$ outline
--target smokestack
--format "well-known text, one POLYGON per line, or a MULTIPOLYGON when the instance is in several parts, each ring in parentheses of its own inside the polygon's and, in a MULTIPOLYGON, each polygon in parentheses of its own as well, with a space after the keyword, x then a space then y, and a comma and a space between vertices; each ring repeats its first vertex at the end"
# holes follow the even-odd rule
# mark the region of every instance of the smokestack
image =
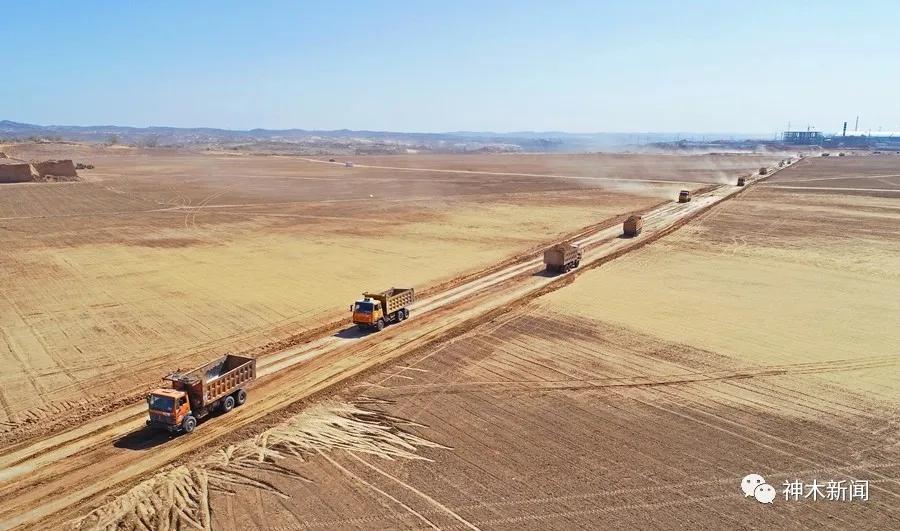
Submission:
POLYGON ((845 121, 843 124, 843 131, 842 136, 845 137, 846 137, 847 125, 849 124, 845 121))
POLYGON ((859 115, 858 117, 857 115, 855 125, 854 132, 857 132, 858 130, 859 115))

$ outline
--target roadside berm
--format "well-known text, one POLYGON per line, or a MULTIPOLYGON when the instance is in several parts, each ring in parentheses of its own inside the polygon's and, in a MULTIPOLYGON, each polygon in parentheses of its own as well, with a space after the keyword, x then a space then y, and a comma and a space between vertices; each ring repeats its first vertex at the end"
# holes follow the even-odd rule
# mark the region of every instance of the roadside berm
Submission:
POLYGON ((75 181, 79 179, 75 165, 71 159, 52 160, 27 162, 9 158, 4 155, 0 160, 0 183, 18 183, 38 181, 75 181))

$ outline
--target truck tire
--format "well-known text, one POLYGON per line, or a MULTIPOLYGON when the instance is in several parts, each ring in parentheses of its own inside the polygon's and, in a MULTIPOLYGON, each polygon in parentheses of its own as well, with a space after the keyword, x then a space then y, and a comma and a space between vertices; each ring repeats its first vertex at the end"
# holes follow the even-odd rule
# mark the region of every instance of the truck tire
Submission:
POLYGON ((247 394, 245 390, 243 389, 239 389, 235 394, 236 406, 238 406, 242 405, 246 402, 247 394))
POLYGON ((396 321, 398 322, 402 322, 405 318, 404 310, 402 309, 398 311, 396 315, 396 321))
POLYGON ((224 398, 221 405, 221 410, 224 414, 230 411, 235 407, 235 397, 230 395, 224 398))
POLYGON ((196 427, 197 423, 197 419, 191 415, 187 415, 184 419, 182 423, 182 428, 185 433, 189 433, 193 432, 196 427))
POLYGON ((575 268, 579 267, 580 263, 580 260, 576 260, 573 267, 575 268))
POLYGON ((385 326, 384 320, 383 319, 379 319, 376 324, 376 328, 379 332, 383 330, 385 326))
POLYGON ((403 311, 402 309, 404 315, 403 320, 408 319, 409 315, 409 309, 404 308, 403 311))

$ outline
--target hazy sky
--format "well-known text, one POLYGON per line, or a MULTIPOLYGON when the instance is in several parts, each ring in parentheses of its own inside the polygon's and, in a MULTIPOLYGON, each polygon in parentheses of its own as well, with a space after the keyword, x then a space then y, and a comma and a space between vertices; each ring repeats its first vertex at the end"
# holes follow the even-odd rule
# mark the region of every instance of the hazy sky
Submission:
POLYGON ((317 1, 154 1, 4 1, 0 3, 4 52, 0 75, 0 118, 40 124, 91 124, 332 129, 342 128, 405 131, 496 130, 773 132, 787 126, 835 131, 859 114, 861 128, 900 130, 900 1, 625 1, 613 2, 451 1, 379 2, 317 1))

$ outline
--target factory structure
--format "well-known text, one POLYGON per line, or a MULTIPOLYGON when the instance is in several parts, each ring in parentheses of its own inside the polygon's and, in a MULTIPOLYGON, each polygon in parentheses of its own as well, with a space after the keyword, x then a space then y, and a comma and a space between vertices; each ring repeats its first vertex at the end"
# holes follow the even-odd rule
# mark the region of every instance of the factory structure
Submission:
POLYGON ((868 149, 900 149, 900 131, 874 131, 870 130, 862 131, 858 130, 859 117, 853 130, 848 132, 848 122, 844 122, 840 133, 827 134, 808 128, 802 131, 792 130, 784 131, 781 136, 782 143, 790 145, 818 146, 827 147, 842 147, 868 149))

